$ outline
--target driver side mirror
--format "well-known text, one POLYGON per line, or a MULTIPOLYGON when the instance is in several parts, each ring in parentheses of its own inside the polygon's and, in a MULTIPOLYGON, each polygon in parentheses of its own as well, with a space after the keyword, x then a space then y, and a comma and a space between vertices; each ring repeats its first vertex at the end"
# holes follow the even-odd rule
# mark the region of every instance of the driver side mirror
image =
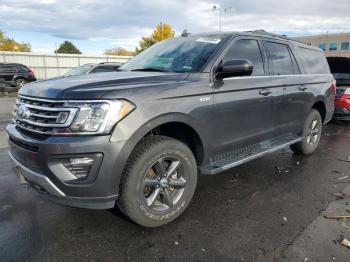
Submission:
POLYGON ((225 78, 239 76, 247 76, 252 74, 253 70, 253 66, 252 62, 246 59, 237 59, 233 60, 230 60, 225 62, 225 63, 218 67, 216 74, 216 78, 221 80, 225 78))

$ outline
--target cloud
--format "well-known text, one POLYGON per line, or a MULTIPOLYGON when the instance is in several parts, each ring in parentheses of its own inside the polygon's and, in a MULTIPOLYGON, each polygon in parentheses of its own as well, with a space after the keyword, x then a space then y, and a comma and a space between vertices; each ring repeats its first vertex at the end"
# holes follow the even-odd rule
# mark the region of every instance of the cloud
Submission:
MULTIPOLYGON (((8 31, 17 30, 38 32, 62 39, 79 40, 87 40, 93 42, 105 42, 109 47, 119 45, 130 48, 136 46, 140 37, 150 34, 155 25, 161 21, 165 21, 173 25, 177 33, 186 28, 189 32, 202 32, 219 30, 219 11, 211 11, 214 3, 206 0, 189 0, 185 1, 165 0, 154 0, 150 1, 136 0, 103 1, 99 0, 78 0, 74 1, 68 0, 1 0, 0 7, 0 25, 8 31)), ((294 0, 264 0, 249 0, 241 1, 224 0, 217 1, 222 9, 227 8, 228 12, 222 12, 222 23, 223 29, 228 31, 258 29, 264 29, 279 33, 287 32, 298 35, 331 32, 339 32, 350 31, 350 19, 348 15, 350 4, 348 0, 310 0, 306 1, 294 0)))

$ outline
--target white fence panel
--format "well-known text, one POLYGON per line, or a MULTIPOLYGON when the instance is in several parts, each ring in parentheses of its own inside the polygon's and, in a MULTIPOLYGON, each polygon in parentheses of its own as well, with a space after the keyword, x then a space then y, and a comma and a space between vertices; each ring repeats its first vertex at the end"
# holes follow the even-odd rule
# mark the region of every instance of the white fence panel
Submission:
POLYGON ((63 75, 65 73, 71 69, 80 65, 88 63, 115 62, 126 62, 132 57, 120 56, 104 56, 106 55, 99 56, 89 55, 67 54, 48 54, 40 53, 18 52, 12 52, 0 51, 0 63, 8 62, 13 63, 20 63, 25 65, 33 70, 38 80, 39 79, 46 79, 63 75))

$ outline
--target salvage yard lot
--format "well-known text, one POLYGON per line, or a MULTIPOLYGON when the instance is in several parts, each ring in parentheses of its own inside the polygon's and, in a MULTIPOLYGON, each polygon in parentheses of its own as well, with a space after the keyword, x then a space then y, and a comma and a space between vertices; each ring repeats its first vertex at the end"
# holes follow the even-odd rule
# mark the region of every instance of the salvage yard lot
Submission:
MULTIPOLYGON (((350 251, 333 242, 342 234, 350 240, 350 233, 343 225, 348 222, 330 221, 333 230, 321 241, 323 245, 312 250, 300 246, 304 237, 309 237, 311 229, 315 239, 324 236, 323 232, 312 231, 319 220, 323 223, 325 210, 336 198, 333 193, 342 192, 350 182, 350 162, 346 161, 350 155, 350 124, 332 122, 326 126, 320 146, 315 154, 307 157, 295 155, 288 149, 270 155, 215 176, 200 176, 194 198, 186 212, 178 219, 162 228, 146 229, 134 224, 115 211, 86 210, 60 206, 38 198, 20 186, 10 164, 6 148, 0 148, 0 247, 1 261, 129 261, 235 261, 301 261, 307 256, 312 261, 330 261, 333 255, 339 261, 345 261, 350 255, 350 251)), ((0 102, 3 120, 13 104, 0 102)), ((346 214, 346 199, 342 211, 346 214)), ((0 122, 0 129, 4 129, 4 123, 0 122)), ((0 132, 2 140, 6 133, 0 132)))

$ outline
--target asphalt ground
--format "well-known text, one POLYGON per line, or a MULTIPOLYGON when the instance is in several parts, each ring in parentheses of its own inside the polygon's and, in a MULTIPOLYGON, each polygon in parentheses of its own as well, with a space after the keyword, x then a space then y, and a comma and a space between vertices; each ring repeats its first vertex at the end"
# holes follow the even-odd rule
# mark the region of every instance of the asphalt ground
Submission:
MULTIPOLYGON (((6 145, 0 146, 0 261, 183 261, 302 261, 307 257, 308 261, 350 261, 350 249, 340 246, 336 238, 341 234, 350 239, 350 232, 342 223, 334 220, 327 230, 323 216, 330 206, 338 203, 337 212, 347 212, 347 198, 339 200, 333 193, 342 192, 350 183, 350 162, 347 161, 350 155, 350 124, 333 122, 325 127, 320 145, 316 153, 310 156, 295 155, 288 149, 283 150, 240 166, 215 176, 200 176, 196 193, 189 207, 180 218, 170 224, 154 229, 146 229, 134 224, 115 210, 86 210, 61 206, 39 198, 18 184, 18 180, 11 166, 6 145), (343 260, 346 256, 349 260, 343 260)), ((0 136, 6 136, 3 131, 0 136)))

